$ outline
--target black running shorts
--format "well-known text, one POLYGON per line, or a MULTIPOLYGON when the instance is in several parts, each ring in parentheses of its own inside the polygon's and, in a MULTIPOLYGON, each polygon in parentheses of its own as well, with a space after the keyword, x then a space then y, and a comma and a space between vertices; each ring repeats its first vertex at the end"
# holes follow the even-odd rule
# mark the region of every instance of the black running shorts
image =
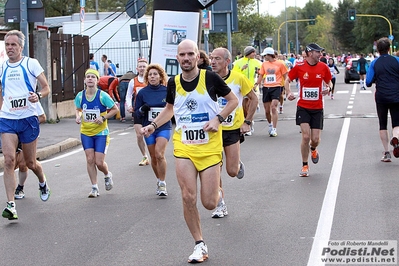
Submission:
POLYGON ((281 93, 281 87, 273 87, 269 88, 267 87, 263 87, 262 90, 263 95, 262 99, 263 103, 270 102, 274 99, 279 100, 281 93))
POLYGON ((299 125, 303 123, 307 123, 309 124, 311 129, 323 129, 323 119, 324 113, 323 109, 318 109, 314 110, 312 109, 307 109, 297 106, 296 119, 296 125, 299 125))
POLYGON ((239 140, 240 142, 240 129, 237 129, 233 130, 224 130, 222 131, 223 143, 223 147, 229 146, 238 142, 239 140))
POLYGON ((388 109, 390 113, 392 128, 399 126, 399 103, 376 103, 377 114, 378 116, 379 122, 379 126, 380 130, 387 130, 388 118, 388 109))

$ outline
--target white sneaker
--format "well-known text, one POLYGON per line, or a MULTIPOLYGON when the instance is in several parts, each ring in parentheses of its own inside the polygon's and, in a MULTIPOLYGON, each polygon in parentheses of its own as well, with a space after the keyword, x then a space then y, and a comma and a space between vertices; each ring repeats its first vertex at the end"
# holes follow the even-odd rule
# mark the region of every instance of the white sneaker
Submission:
POLYGON ((108 191, 112 189, 113 187, 112 173, 109 171, 108 170, 109 176, 107 176, 104 178, 105 182, 105 189, 108 191))
POLYGON ((158 182, 157 187, 157 195, 160 196, 168 196, 167 189, 166 191, 166 186, 165 182, 158 182))
POLYGON ((270 131, 269 136, 272 137, 276 137, 277 135, 277 133, 276 128, 274 128, 270 131))
POLYGON ((252 132, 250 131, 247 132, 243 135, 248 136, 252 136, 252 132))
POLYGON ((17 212, 15 208, 15 203, 13 203, 7 202, 7 206, 6 207, 3 211, 2 213, 2 217, 7 218, 9 220, 19 219, 18 218, 17 212))
POLYGON ((208 251, 207 247, 204 242, 201 242, 194 247, 194 249, 193 253, 189 256, 188 261, 190 263, 200 263, 208 259, 208 251))
POLYGON ((92 189, 88 196, 88 198, 95 198, 99 196, 100 195, 98 189, 93 187, 92 188, 92 189))
POLYGON ((228 215, 227 207, 224 201, 220 201, 214 212, 213 212, 211 217, 214 218, 223 218, 223 217, 228 215))
POLYGON ((274 128, 270 125, 269 124, 268 133, 270 135, 273 129, 274 128))
POLYGON ((39 194, 42 201, 47 201, 49 198, 51 194, 51 192, 49 187, 47 183, 47 180, 45 184, 42 188, 39 184, 39 192, 40 190, 39 194))

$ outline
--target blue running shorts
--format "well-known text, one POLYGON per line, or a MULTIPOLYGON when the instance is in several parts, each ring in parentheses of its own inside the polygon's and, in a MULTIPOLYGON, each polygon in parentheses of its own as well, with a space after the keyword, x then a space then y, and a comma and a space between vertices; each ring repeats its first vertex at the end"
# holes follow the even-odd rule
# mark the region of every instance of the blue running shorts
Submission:
POLYGON ((39 121, 37 116, 33 116, 25 118, 19 119, 14 119, 0 118, 0 133, 7 133, 16 134, 21 142, 25 144, 30 143, 36 140, 40 132, 39 121))
POLYGON ((101 135, 89 136, 82 134, 81 135, 81 139, 82 145, 84 150, 89 149, 94 149, 95 152, 103 153, 106 154, 106 150, 110 142, 109 135, 101 135))
POLYGON ((171 134, 171 130, 169 129, 167 130, 165 130, 157 131, 152 134, 148 137, 145 137, 145 141, 147 145, 152 145, 156 143, 156 138, 161 137, 163 137, 169 141, 170 139, 171 134))

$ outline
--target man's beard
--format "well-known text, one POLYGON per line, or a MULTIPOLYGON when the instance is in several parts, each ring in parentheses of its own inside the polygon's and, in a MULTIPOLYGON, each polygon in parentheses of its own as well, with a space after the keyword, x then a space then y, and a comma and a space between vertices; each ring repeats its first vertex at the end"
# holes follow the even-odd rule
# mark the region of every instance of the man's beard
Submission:
POLYGON ((181 66, 182 71, 184 72, 188 72, 192 71, 195 67, 195 65, 190 65, 184 64, 187 62, 182 62, 183 64, 183 66, 181 66))

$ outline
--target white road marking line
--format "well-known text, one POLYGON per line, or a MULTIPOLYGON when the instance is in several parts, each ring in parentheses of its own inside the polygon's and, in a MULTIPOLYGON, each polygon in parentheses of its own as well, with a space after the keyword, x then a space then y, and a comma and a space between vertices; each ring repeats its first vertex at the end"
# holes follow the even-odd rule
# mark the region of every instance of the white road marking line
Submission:
POLYGON ((334 215, 337 196, 345 153, 345 149, 347 140, 350 123, 350 118, 345 118, 344 121, 341 132, 336 151, 333 164, 328 183, 319 218, 315 235, 307 266, 321 266, 326 264, 321 261, 321 258, 322 249, 327 246, 330 236, 334 215))
POLYGON ((352 95, 355 95, 357 91, 356 88, 357 88, 357 84, 355 84, 357 83, 353 84, 352 95))

